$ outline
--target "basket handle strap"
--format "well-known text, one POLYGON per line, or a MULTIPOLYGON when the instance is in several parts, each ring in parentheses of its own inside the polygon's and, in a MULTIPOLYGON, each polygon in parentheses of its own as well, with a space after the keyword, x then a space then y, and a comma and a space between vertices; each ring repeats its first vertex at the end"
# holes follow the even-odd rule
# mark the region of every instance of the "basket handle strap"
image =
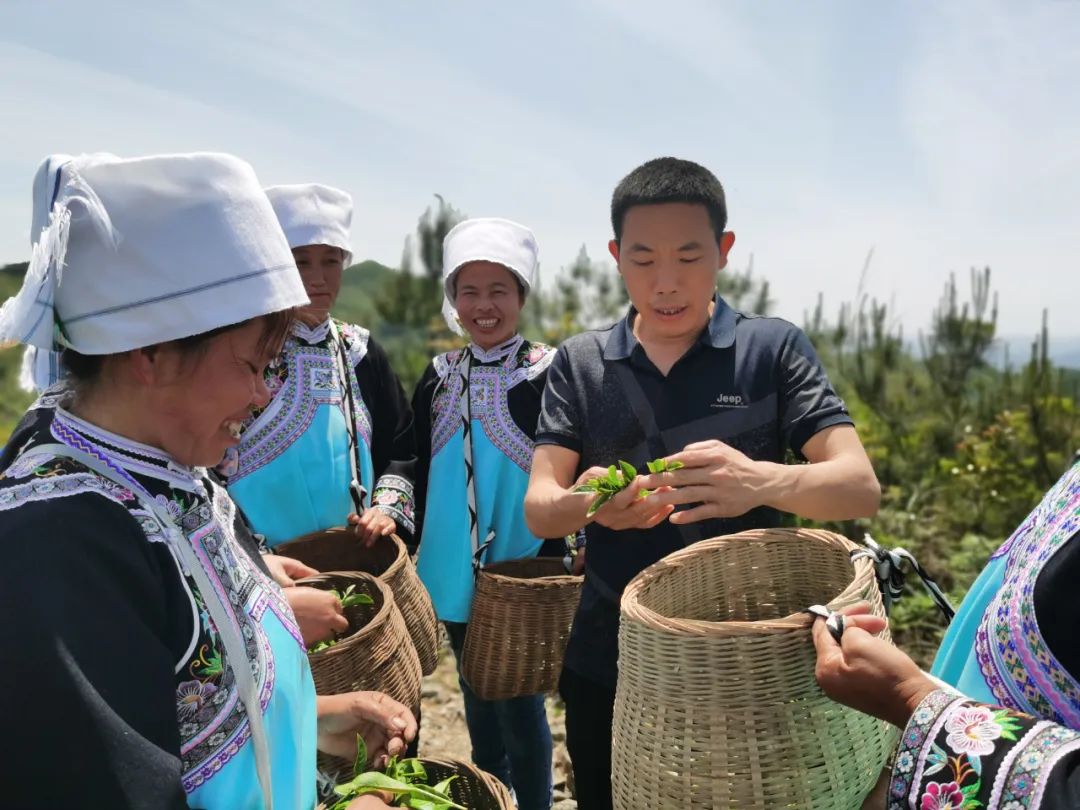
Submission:
POLYGON ((257 688, 245 646, 221 599, 192 547, 191 542, 162 505, 155 501, 136 480, 109 465, 105 460, 80 449, 57 443, 40 446, 40 450, 75 460, 106 479, 132 491, 144 507, 156 517, 170 541, 168 546, 180 557, 184 568, 190 573, 202 595, 209 614, 218 631, 226 653, 227 662, 233 673, 241 701, 246 712, 253 745, 257 773, 266 810, 272 810, 271 770, 268 744, 257 688))
POLYGON ((349 446, 348 451, 351 477, 349 487, 349 493, 357 515, 363 515, 367 491, 362 484, 358 463, 358 456, 360 449, 356 426, 356 408, 354 398, 351 373, 344 341, 340 336, 333 319, 329 318, 329 327, 334 350, 336 368, 342 389, 342 402, 349 446))
POLYGON ((494 531, 489 529, 482 544, 479 539, 479 523, 475 484, 472 439, 471 397, 470 372, 472 353, 467 346, 462 352, 462 358, 457 368, 461 378, 462 391, 459 399, 463 429, 463 441, 469 523, 472 552, 472 561, 474 576, 482 569, 483 561, 495 535, 494 531))
POLYGON ((903 563, 907 562, 922 582, 935 604, 944 615, 948 624, 955 617, 955 610, 938 584, 918 562, 912 554, 902 547, 887 550, 879 544, 867 533, 861 541, 865 547, 850 551, 851 562, 861 558, 869 558, 874 565, 876 578, 883 597, 883 602, 887 615, 891 610, 891 605, 902 597, 905 578, 903 563))
MULTIPOLYGON (((662 458, 670 454, 662 433, 656 421, 654 411, 649 403, 646 395, 630 366, 629 361, 615 360, 612 365, 623 388, 631 408, 644 431, 647 446, 652 458, 662 458)), ((686 546, 705 538, 705 527, 701 524, 681 524, 676 527, 686 546)))

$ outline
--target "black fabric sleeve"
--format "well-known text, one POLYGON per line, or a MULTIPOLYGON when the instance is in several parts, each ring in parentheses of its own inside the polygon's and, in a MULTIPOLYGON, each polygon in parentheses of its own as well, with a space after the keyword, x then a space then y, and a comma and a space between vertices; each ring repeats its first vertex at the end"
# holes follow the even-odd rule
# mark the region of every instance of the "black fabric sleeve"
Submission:
POLYGON ((1080 732, 1007 709, 969 700, 954 693, 939 690, 929 694, 913 714, 903 734, 894 762, 889 790, 889 809, 980 808, 987 810, 1039 810, 1065 810, 1080 807, 1080 732))
POLYGON ((1036 578, 1033 601, 1039 631, 1052 654, 1073 679, 1080 680, 1080 646, 1077 642, 1076 631, 1080 624, 1080 603, 1073 589, 1080 578, 1080 532, 1077 532, 1048 560, 1036 578))
POLYGON ((418 382, 413 394, 412 406, 416 453, 416 463, 414 469, 414 496, 416 507, 415 530, 413 548, 419 545, 422 533, 432 449, 431 437, 432 425, 431 405, 439 379, 433 363, 429 363, 418 382))
POLYGON ((583 410, 580 406, 578 394, 573 382, 573 372, 565 346, 559 348, 547 372, 547 379, 542 398, 536 437, 536 445, 551 444, 561 446, 580 453, 583 445, 581 435, 583 410))
POLYGON ((844 403, 835 392, 809 339, 802 330, 792 326, 788 337, 784 342, 778 358, 780 366, 778 375, 781 385, 779 402, 780 426, 785 442, 800 459, 804 458, 801 449, 811 437, 827 427, 840 424, 854 424, 844 403))
POLYGON ((135 520, 122 507, 91 493, 28 504, 0 515, 0 542, 4 563, 0 570, 0 645, 0 713, 5 731, 0 736, 0 804, 7 808, 96 807, 160 810, 188 807, 182 787, 176 702, 174 638, 194 632, 191 604, 184 593, 179 573, 163 544, 149 543, 135 520))
POLYGON ((398 533, 407 544, 414 544, 414 481, 416 458, 415 435, 412 410, 399 380, 392 368, 385 352, 375 340, 369 338, 368 351, 355 369, 362 396, 372 416, 372 430, 371 449, 375 480, 371 485, 373 503, 396 520, 398 533), (380 497, 384 492, 391 497, 380 497))

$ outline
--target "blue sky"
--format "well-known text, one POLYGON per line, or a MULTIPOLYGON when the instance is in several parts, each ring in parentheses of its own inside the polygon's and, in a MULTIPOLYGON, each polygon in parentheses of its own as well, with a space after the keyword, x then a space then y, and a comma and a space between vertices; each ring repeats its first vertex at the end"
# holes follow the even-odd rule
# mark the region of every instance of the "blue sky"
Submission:
POLYGON ((204 149, 230 151, 251 161, 264 183, 319 181, 343 187, 355 196, 355 255, 397 264, 404 238, 437 191, 469 215, 510 216, 537 232, 545 275, 570 262, 583 242, 595 258, 606 257, 610 192, 623 174, 650 157, 671 153, 709 165, 725 184, 736 243, 732 262, 771 280, 780 314, 798 322, 823 290, 829 310, 854 295, 867 252, 874 251, 865 285, 872 294, 894 301, 909 336, 925 325, 947 273, 989 264, 1001 299, 1001 332, 1031 334, 1048 306, 1052 335, 1080 335, 1080 85, 1080 0, 952 0, 948 3, 734 2, 715 0, 549 0, 545 3, 260 1, 147 3, 1 0, 0 28, 0 263, 27 256, 30 182, 39 159, 49 152, 109 151, 126 155, 204 149))

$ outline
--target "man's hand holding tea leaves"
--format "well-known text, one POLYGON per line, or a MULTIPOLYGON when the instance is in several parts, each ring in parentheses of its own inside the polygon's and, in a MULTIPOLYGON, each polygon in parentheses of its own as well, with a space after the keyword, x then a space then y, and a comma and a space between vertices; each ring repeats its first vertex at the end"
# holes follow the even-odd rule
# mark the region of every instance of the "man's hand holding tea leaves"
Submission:
POLYGON ((672 523, 681 525, 708 519, 739 516, 764 503, 765 495, 771 483, 768 474, 768 466, 753 460, 738 450, 717 439, 689 444, 680 452, 672 456, 667 463, 677 463, 678 467, 657 471, 644 478, 640 485, 654 490, 646 500, 654 507, 699 504, 676 513, 670 518, 672 523))
MULTIPOLYGON (((643 479, 631 463, 620 460, 618 466, 612 465, 606 469, 601 467, 592 467, 580 476, 574 487, 573 492, 594 496, 585 516, 608 528, 616 530, 652 528, 660 523, 672 513, 675 507, 667 505, 656 506, 644 499, 651 493, 642 486, 643 479)), ((660 459, 647 463, 651 474, 676 469, 682 464, 673 467, 671 462, 660 459)))

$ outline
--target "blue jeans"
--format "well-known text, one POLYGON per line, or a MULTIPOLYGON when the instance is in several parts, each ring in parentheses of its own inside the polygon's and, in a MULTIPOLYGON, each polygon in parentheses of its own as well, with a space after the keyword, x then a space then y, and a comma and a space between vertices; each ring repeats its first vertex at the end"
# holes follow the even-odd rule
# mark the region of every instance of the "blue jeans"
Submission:
POLYGON ((459 681, 464 700, 466 721, 472 744, 472 759, 476 766, 494 775, 514 791, 520 810, 549 810, 552 804, 552 740, 546 715, 543 695, 533 695, 498 701, 489 701, 478 698, 460 675, 461 656, 468 624, 445 622, 452 648, 458 663, 459 681))

